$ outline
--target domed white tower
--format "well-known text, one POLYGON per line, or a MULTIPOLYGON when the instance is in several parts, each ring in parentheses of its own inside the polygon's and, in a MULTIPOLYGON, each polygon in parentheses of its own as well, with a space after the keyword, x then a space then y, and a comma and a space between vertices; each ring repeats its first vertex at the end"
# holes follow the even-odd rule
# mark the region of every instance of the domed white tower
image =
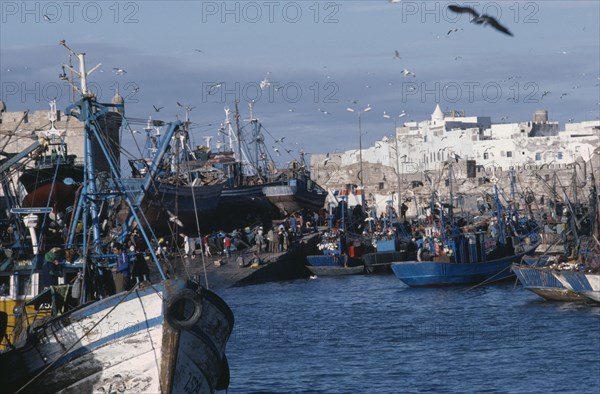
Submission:
POLYGON ((435 109, 431 116, 431 120, 434 122, 443 121, 444 119, 444 115, 439 105, 440 104, 437 104, 435 109))

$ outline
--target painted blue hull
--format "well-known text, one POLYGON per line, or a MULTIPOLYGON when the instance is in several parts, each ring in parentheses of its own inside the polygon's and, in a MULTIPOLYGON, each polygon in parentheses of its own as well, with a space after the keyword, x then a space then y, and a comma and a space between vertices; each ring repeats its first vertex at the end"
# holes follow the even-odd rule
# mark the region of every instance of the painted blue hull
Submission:
POLYGON ((526 254, 533 253, 538 244, 522 253, 508 256, 487 262, 462 263, 446 262, 419 261, 396 262, 392 263, 391 267, 395 276, 409 286, 414 287, 425 287, 444 286, 476 284, 500 281, 514 276, 510 268, 513 263, 521 262, 522 257, 526 254))

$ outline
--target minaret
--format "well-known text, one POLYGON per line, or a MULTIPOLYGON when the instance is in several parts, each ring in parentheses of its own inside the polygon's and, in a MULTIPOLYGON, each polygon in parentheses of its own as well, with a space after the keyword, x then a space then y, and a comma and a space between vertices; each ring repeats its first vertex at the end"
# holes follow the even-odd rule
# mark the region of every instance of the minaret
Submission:
POLYGON ((437 104, 435 109, 431 116, 431 118, 432 122, 443 121, 444 119, 444 115, 439 105, 440 104, 437 104))

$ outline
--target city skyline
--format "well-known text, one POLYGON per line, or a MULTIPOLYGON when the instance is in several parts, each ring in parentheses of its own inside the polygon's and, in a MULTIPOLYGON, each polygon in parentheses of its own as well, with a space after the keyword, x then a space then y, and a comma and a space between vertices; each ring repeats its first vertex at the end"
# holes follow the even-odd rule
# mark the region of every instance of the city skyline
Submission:
MULTIPOLYGON (((515 35, 511 38, 489 27, 469 23, 469 17, 448 12, 449 2, 379 1, 319 2, 169 2, 122 2, 108 3, 86 2, 2 2, 0 53, 2 97, 9 111, 48 109, 47 100, 57 97, 59 108, 64 109, 69 101, 69 88, 58 79, 61 64, 68 62, 68 54, 56 44, 63 39, 76 51, 87 52, 87 66, 103 65, 89 80, 101 100, 109 101, 116 90, 125 98, 127 115, 136 118, 158 118, 168 122, 186 116, 183 107, 191 107, 192 136, 199 145, 207 135, 215 135, 225 116, 223 108, 238 99, 242 121, 249 118, 248 102, 254 100, 254 114, 274 138, 284 137, 297 158, 300 147, 310 154, 357 149, 359 144, 357 117, 345 110, 349 107, 359 111, 371 105, 372 111, 362 116, 362 146, 369 146, 403 122, 426 120, 438 102, 443 110, 464 110, 467 116, 490 116, 493 122, 529 121, 535 109, 547 109, 550 119, 563 123, 599 119, 600 33, 597 2, 471 2, 479 12, 496 16, 515 35)), ((132 135, 123 135, 125 144, 132 144, 132 135)))

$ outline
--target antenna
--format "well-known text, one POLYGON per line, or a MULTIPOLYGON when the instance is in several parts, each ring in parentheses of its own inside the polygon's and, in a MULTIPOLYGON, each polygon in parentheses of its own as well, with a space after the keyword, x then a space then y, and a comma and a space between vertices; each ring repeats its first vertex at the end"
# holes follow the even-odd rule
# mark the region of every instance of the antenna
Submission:
POLYGON ((86 71, 85 60, 85 53, 76 53, 66 44, 65 40, 61 40, 58 44, 65 47, 69 52, 71 56, 75 56, 79 61, 79 71, 76 71, 71 65, 63 64, 62 67, 62 74, 59 75, 59 78, 66 81, 77 91, 84 96, 88 96, 92 95, 88 92, 87 83, 87 77, 95 71, 101 66, 101 63, 92 68, 90 71, 86 71), (80 78, 80 87, 77 87, 73 81, 71 81, 66 77, 65 68, 69 70, 80 78))

